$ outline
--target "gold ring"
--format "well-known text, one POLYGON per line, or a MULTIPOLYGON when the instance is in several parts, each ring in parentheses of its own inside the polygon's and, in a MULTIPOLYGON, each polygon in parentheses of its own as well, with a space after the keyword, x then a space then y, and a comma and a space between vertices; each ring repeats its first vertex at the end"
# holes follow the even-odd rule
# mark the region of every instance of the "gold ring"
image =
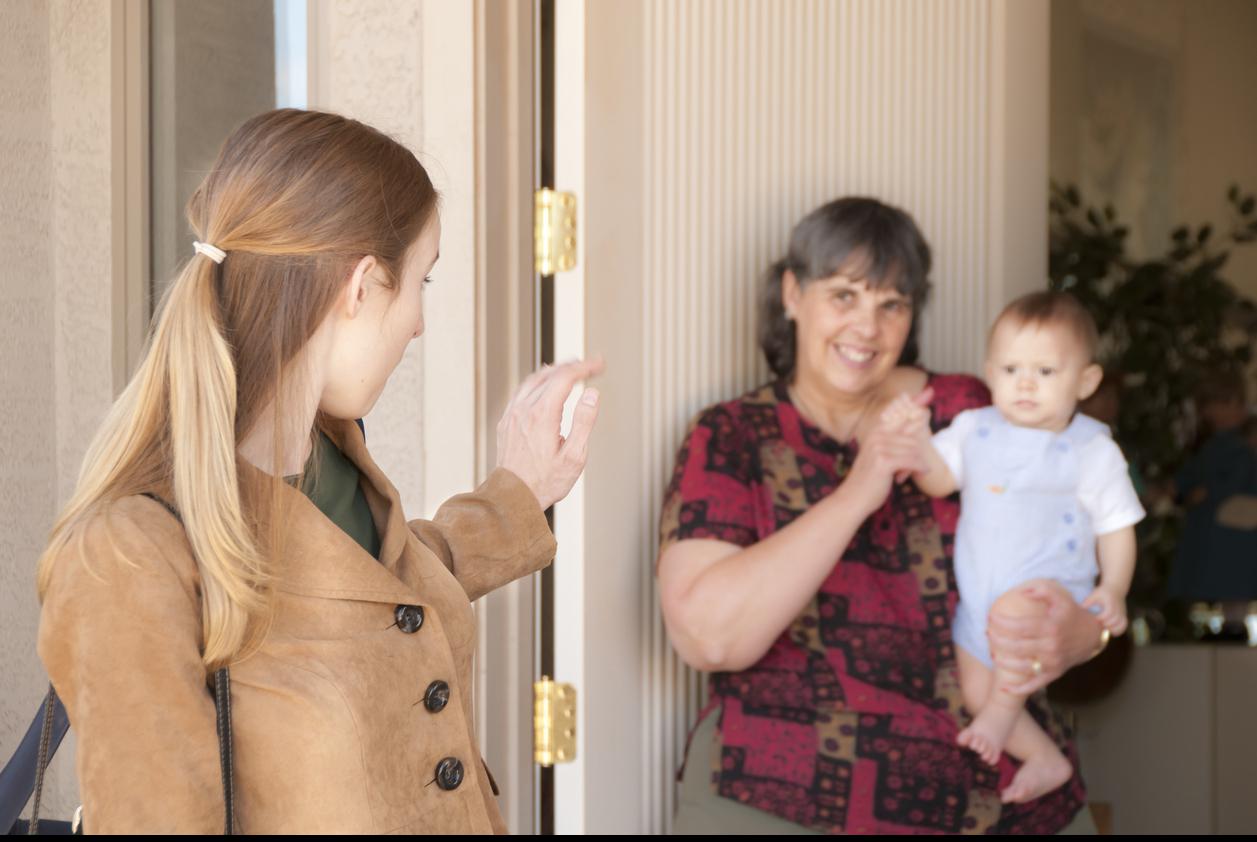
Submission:
POLYGON ((1036 658, 1032 663, 1032 669, 1033 673, 1037 676, 1041 674, 1043 668, 1041 662, 1036 658))

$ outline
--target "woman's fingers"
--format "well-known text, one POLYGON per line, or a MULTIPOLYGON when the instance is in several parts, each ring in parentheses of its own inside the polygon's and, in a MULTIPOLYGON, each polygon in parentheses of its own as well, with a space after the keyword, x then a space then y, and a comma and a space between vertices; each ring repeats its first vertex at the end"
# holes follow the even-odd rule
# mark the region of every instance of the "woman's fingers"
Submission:
POLYGON ((1020 681, 1028 680, 1034 677, 1033 658, 1013 657, 992 652, 992 662, 996 669, 1003 673, 1010 674, 1020 681))
POLYGON ((595 388, 587 387, 574 408, 571 428, 568 436, 561 448, 561 454, 571 464, 577 465, 577 474, 583 467, 587 458, 589 438, 598 414, 599 393, 595 388))
POLYGON ((1049 676, 1046 672, 1019 683, 1002 685, 1002 689, 1011 694, 1021 696, 1029 696, 1048 686, 1048 685, 1056 676, 1049 676))
POLYGON ((579 360, 556 365, 548 370, 548 376, 539 381, 526 402, 532 406, 544 406, 546 415, 559 414, 570 393, 577 383, 601 373, 606 366, 601 357, 589 360, 579 360))
POLYGON ((601 357, 586 361, 575 361, 545 368, 533 374, 522 383, 498 427, 498 465, 516 474, 528 485, 544 508, 563 498, 569 491, 583 469, 588 450, 588 441, 597 412, 598 392, 590 388, 576 407, 571 431, 566 441, 561 433, 564 404, 578 382, 601 372, 606 367, 601 357))
POLYGON ((1042 652, 1043 644, 1039 639, 1005 634, 996 630, 988 629, 988 637, 992 651, 999 655, 1024 660, 1029 663, 1042 652))

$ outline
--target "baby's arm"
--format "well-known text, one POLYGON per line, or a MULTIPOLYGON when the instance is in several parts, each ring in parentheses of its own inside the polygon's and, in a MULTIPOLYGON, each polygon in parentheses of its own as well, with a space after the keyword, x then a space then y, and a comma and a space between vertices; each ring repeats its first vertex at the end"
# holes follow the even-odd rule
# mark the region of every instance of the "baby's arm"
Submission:
POLYGON ((920 489, 931 496, 938 497, 950 495, 956 491, 957 485, 951 471, 933 443, 929 424, 930 414, 928 409, 917 404, 905 394, 901 394, 884 410, 881 420, 882 424, 915 436, 921 444, 923 457, 927 465, 927 471, 914 473, 913 478, 920 489))
POLYGON ((1118 446, 1106 436, 1095 439, 1081 456, 1079 490, 1080 502, 1089 515, 1097 535, 1097 559, 1100 570, 1100 583, 1083 604, 1084 608, 1099 607, 1098 618, 1111 634, 1122 634, 1127 626, 1125 599, 1131 585, 1136 561, 1136 539, 1134 527, 1145 513, 1131 482, 1127 464, 1118 446))
POLYGON ((1099 584, 1083 603, 1083 607, 1099 606, 1098 620, 1114 635, 1120 635, 1126 630, 1127 620, 1125 600, 1133 578, 1136 556, 1136 540, 1134 526, 1128 526, 1098 537, 1097 558, 1101 573, 1099 584))
POLYGON ((924 443, 923 453, 927 466, 927 472, 914 474, 914 479, 919 488, 927 494, 934 497, 944 497, 954 493, 958 487, 951 471, 931 440, 927 438, 924 443))

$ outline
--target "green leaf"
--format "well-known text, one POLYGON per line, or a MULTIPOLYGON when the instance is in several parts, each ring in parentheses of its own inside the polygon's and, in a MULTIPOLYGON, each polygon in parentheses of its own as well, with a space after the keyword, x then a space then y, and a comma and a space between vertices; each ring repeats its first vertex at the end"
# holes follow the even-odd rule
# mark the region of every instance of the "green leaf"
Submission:
POLYGON ((1203 245, 1208 239, 1212 231, 1212 226, 1207 224, 1198 230, 1197 243, 1203 245))
POLYGON ((1257 205, 1257 198, 1252 195, 1248 195, 1240 205, 1240 212, 1245 215, 1251 214, 1257 205))
POLYGON ((1070 205, 1076 208, 1080 206, 1081 202, 1079 194, 1075 186, 1071 185, 1066 189, 1065 194, 1066 198, 1070 205))
POLYGON ((1190 233, 1187 226, 1181 226, 1174 229, 1171 236, 1174 241, 1184 241, 1188 238, 1190 233))
POLYGON ((1239 189, 1238 184, 1232 183, 1228 189, 1227 194, 1227 198, 1233 202, 1238 201, 1239 193, 1239 189))

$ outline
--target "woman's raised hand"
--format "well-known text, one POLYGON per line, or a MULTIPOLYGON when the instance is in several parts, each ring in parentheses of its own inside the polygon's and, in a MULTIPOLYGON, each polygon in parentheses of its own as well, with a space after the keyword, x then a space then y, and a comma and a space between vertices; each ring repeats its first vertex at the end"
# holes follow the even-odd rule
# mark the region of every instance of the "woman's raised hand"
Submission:
POLYGON ((598 391, 587 387, 574 411, 571 428, 566 439, 560 434, 564 404, 577 383, 602 372, 605 363, 600 359, 576 361, 545 367, 529 376, 520 386, 508 405, 497 428, 498 466, 514 473, 532 490, 542 508, 547 508, 566 496, 582 472, 587 459, 589 437, 598 413, 598 391))

